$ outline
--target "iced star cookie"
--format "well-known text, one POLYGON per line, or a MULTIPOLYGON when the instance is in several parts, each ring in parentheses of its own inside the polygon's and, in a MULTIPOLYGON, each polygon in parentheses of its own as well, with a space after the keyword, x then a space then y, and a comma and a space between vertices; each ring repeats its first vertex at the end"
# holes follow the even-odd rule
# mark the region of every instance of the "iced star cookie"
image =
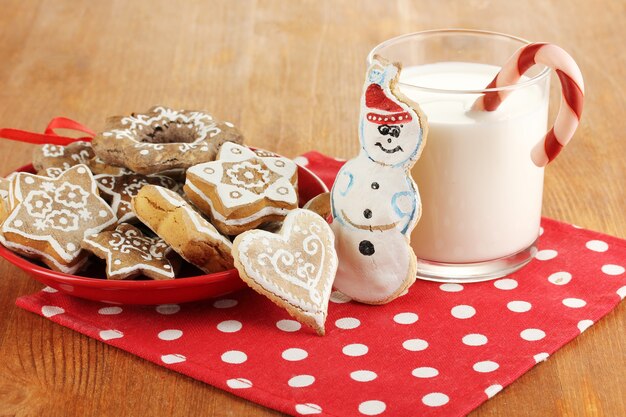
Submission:
POLYGON ((152 185, 145 185, 132 200, 132 206, 135 213, 138 218, 168 244, 184 259, 207 273, 219 272, 233 268, 232 243, 218 232, 215 228, 198 213, 178 194, 163 187, 152 185))
POLYGON ((55 178, 40 176, 22 172, 17 174, 12 183, 10 198, 13 209, 2 225, 2 231, 6 247, 30 258, 39 259, 51 268, 58 271, 71 274, 80 269, 86 261, 88 255, 81 249, 81 243, 85 235, 91 235, 114 225, 117 218, 107 203, 99 196, 95 180, 86 165, 81 164, 70 168, 55 178))
POLYGON ((243 233, 236 237, 233 244, 233 250, 235 265, 242 279, 254 290, 267 297, 280 307, 284 308, 297 320, 315 329, 320 336, 325 334, 324 326, 327 315, 327 310, 338 261, 335 250, 333 233, 326 221, 316 214, 308 210, 296 209, 288 214, 279 233, 275 234, 261 230, 251 230, 243 233))
POLYGON ((147 237, 136 227, 124 223, 117 226, 115 230, 102 232, 86 236, 81 244, 82 248, 105 260, 107 266, 106 270, 107 278, 114 280, 131 279, 141 275, 157 280, 175 279, 175 269, 167 256, 172 250, 162 239, 147 237))
POLYGON ((104 131, 96 136, 92 142, 96 155, 108 164, 125 167, 142 174, 152 174, 173 169, 186 168, 196 164, 214 160, 221 145, 226 141, 242 143, 244 138, 232 123, 216 121, 211 115, 198 111, 174 110, 160 105, 151 109, 145 114, 132 114, 128 116, 108 118, 104 131))
POLYGON ((282 220, 289 211, 298 207, 297 180, 297 167, 294 162, 286 158, 275 156, 261 156, 246 147, 232 143, 225 143, 220 150, 216 161, 199 164, 188 169, 184 191, 191 202, 210 218, 215 227, 226 235, 235 235, 258 226, 266 222, 282 220))
POLYGON ((51 177, 57 177, 64 171, 76 165, 81 164, 89 165, 89 160, 95 156, 94 152, 90 143, 83 141, 78 141, 65 146, 46 144, 39 146, 34 150, 32 160, 33 165, 38 174, 51 177))
POLYGON ((427 129, 426 119, 418 105, 402 95, 397 84, 401 68, 399 64, 392 64, 377 56, 367 71, 362 95, 359 128, 360 154, 347 162, 340 170, 331 191, 332 227, 335 234, 339 263, 335 285, 336 289, 354 300, 370 304, 384 304, 396 298, 416 280, 416 257, 410 245, 410 235, 421 215, 421 203, 416 185, 410 175, 411 168, 419 157, 426 143, 427 129))
POLYGON ((111 207, 118 217, 118 223, 132 222, 137 220, 132 208, 131 203, 132 199, 144 185, 150 184, 162 186, 166 188, 177 191, 181 188, 176 181, 169 177, 155 174, 155 175, 146 176, 130 172, 126 171, 118 175, 104 174, 95 175, 98 187, 101 193, 106 200, 110 202, 111 207))

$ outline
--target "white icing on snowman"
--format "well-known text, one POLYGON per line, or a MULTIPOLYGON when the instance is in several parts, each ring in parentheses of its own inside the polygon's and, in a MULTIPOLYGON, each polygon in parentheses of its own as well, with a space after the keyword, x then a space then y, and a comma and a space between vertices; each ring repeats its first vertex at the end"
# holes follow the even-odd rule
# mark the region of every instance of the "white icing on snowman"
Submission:
POLYGON ((422 151, 426 136, 425 118, 417 106, 398 92, 396 86, 400 68, 377 57, 368 71, 361 101, 359 132, 361 151, 357 157, 348 161, 340 171, 333 186, 331 197, 333 220, 332 228, 335 233, 339 264, 335 286, 341 292, 358 301, 375 304, 389 302, 415 281, 415 256, 409 244, 410 235, 421 214, 421 205, 416 185, 410 176, 409 171, 422 151))

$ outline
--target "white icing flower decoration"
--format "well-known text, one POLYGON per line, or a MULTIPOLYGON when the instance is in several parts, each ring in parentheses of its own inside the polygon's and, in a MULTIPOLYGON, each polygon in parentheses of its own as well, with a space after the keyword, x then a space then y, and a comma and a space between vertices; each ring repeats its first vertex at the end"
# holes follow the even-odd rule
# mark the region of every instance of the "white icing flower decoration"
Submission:
POLYGON ((89 194, 84 190, 80 186, 71 184, 68 182, 64 182, 61 187, 56 190, 54 194, 55 200, 64 205, 71 208, 81 208, 85 207, 89 194))
POLYGON ((48 213, 52 210, 52 205, 53 201, 51 197, 42 191, 37 191, 30 193, 24 201, 24 205, 29 215, 30 215, 34 218, 45 218, 48 213))

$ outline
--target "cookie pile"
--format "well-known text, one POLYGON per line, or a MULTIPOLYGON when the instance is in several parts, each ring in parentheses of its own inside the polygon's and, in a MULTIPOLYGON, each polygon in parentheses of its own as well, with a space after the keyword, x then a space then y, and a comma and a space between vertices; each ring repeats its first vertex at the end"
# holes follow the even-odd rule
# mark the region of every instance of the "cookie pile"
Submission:
POLYGON ((243 136, 231 123, 216 121, 207 113, 196 111, 179 111, 160 106, 141 114, 108 118, 104 131, 97 134, 92 142, 75 142, 66 146, 46 144, 36 148, 32 159, 36 174, 20 172, 0 180, 0 243, 25 257, 38 260, 54 270, 70 274, 82 272, 92 256, 104 259, 107 278, 112 280, 146 278, 157 280, 174 279, 186 262, 207 274, 237 268, 242 279, 253 288, 286 309, 295 317, 323 334, 329 297, 338 263, 331 229, 325 219, 329 213, 328 195, 312 208, 322 215, 298 208, 298 171, 295 162, 267 151, 253 150, 243 145, 243 136))

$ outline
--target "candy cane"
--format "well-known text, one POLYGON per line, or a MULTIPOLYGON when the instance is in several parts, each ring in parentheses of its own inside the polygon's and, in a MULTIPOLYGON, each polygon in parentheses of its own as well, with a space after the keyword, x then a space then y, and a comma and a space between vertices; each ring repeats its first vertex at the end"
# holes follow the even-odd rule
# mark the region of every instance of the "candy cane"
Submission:
MULTIPOLYGON (((542 167, 553 160, 572 137, 579 123, 582 113, 584 97, 584 88, 583 79, 579 68, 571 56, 558 46, 546 43, 531 43, 519 49, 506 63, 486 88, 496 88, 515 84, 528 69, 536 64, 542 64, 555 71, 560 81, 563 99, 553 127, 533 149, 530 156, 537 166, 542 167)), ((494 111, 512 90, 504 89, 500 91, 487 92, 476 101, 473 107, 474 110, 494 111)))

